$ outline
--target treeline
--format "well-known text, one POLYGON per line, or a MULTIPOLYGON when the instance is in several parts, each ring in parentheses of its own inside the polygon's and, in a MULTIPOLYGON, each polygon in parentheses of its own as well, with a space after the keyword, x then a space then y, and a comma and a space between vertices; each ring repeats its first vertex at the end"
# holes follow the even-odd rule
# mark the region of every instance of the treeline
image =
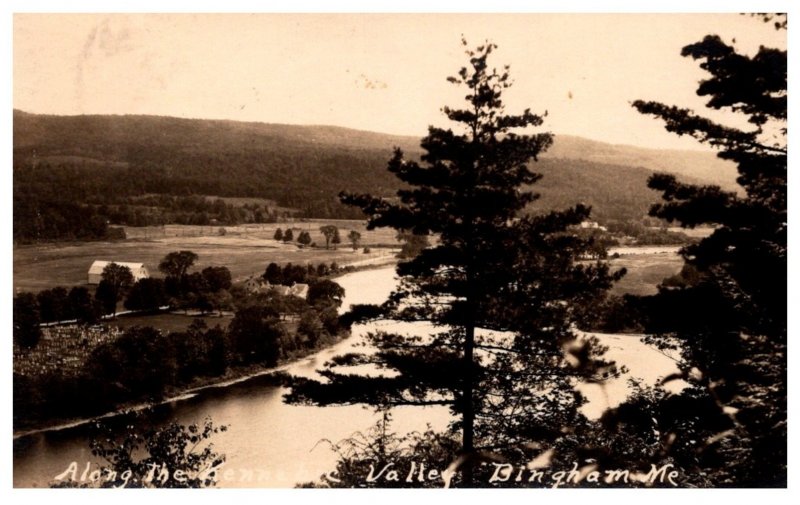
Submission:
POLYGON ((273 285, 280 285, 291 286, 297 283, 305 283, 314 282, 318 279, 340 272, 340 268, 336 262, 332 262, 330 265, 323 263, 317 265, 311 264, 305 265, 294 265, 290 262, 286 264, 282 267, 274 262, 270 262, 261 278, 273 285))
POLYGON ((197 318, 186 331, 165 334, 152 327, 131 327, 116 339, 93 348, 76 375, 72 376, 57 372, 35 375, 14 374, 14 420, 17 427, 40 421, 100 414, 128 402, 158 400, 200 378, 224 376, 230 368, 250 366, 272 367, 283 360, 306 354, 335 340, 341 329, 338 313, 344 294, 344 289, 331 280, 323 279, 312 284, 305 299, 272 291, 251 294, 238 289, 236 303, 239 308, 227 329, 216 326, 209 329, 203 320, 197 318))
POLYGON ((74 286, 68 292, 66 287, 57 287, 40 291, 36 295, 24 292, 16 295, 16 299, 27 299, 37 312, 41 322, 46 323, 75 320, 90 324, 97 321, 102 314, 102 302, 95 297, 88 288, 81 286, 74 286))
POLYGON ((110 239, 125 239, 125 234, 123 229, 110 226, 108 216, 104 215, 94 206, 67 200, 46 200, 30 194, 15 194, 13 200, 13 241, 20 243, 27 243, 42 240, 87 240, 110 239))
POLYGON ((125 308, 132 311, 155 312, 166 307, 170 309, 197 310, 204 314, 217 310, 234 308, 234 299, 230 292, 232 285, 230 271, 225 267, 208 267, 199 272, 188 273, 180 277, 154 278, 145 278, 134 281, 129 269, 112 264, 111 269, 107 268, 102 279, 93 293, 87 287, 79 286, 68 289, 60 286, 35 293, 23 292, 15 294, 13 302, 14 326, 14 339, 21 347, 31 348, 37 345, 41 336, 40 324, 73 321, 79 324, 95 324, 105 316, 116 314, 118 302, 122 301, 125 308))
POLYGON ((278 221, 279 213, 275 207, 257 203, 246 203, 242 205, 230 204, 219 198, 211 200, 203 196, 177 196, 160 194, 129 198, 127 203, 117 205, 99 205, 99 211, 108 216, 112 223, 133 226, 155 226, 167 224, 204 225, 218 224, 230 226, 247 223, 274 223, 278 221))
POLYGON ((92 240, 125 238, 124 231, 113 226, 159 226, 167 224, 200 225, 235 225, 249 223, 274 223, 287 212, 279 213, 275 206, 251 202, 236 206, 220 198, 210 199, 201 195, 183 194, 179 195, 157 194, 138 195, 129 188, 124 188, 124 183, 113 184, 118 174, 109 179, 109 185, 98 184, 93 175, 85 172, 90 169, 71 166, 43 166, 14 172, 15 188, 13 201, 14 217, 14 241, 24 243, 45 240, 92 240))
MULTIPOLYGON (((613 220, 605 224, 610 234, 625 238, 628 237, 634 239, 636 244, 657 245, 664 245, 687 244, 695 241, 683 232, 672 231, 668 230, 662 226, 647 226, 638 222, 613 220)), ((656 224, 664 224, 657 221, 656 224)))
MULTIPOLYGON (((190 251, 168 253, 158 266, 165 278, 144 278, 134 282, 133 276, 129 269, 112 263, 104 269, 101 280, 94 292, 83 286, 68 288, 59 286, 36 293, 22 292, 15 295, 13 302, 15 343, 27 348, 36 347, 41 334, 39 328, 41 324, 71 321, 81 324, 95 324, 105 316, 116 314, 117 306, 121 300, 125 309, 140 312, 156 312, 166 308, 170 310, 197 310, 202 314, 250 306, 252 293, 242 286, 233 286, 229 268, 222 266, 210 266, 195 272, 188 271, 197 259, 197 255, 190 251)), ((309 284, 312 299, 329 276, 343 271, 335 261, 329 265, 324 263, 303 265, 288 263, 282 266, 272 262, 266 268, 262 278, 270 284, 289 286, 299 283, 309 284)), ((271 296, 261 301, 281 313, 290 313, 298 317, 302 315, 303 306, 287 297, 277 298, 271 296)))

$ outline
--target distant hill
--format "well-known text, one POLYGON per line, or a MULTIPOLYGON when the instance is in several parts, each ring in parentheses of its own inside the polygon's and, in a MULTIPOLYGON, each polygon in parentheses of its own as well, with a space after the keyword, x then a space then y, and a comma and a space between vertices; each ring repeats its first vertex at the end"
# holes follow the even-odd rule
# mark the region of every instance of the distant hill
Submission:
MULTIPOLYGON (((39 207, 58 202, 102 208, 133 202, 142 195, 214 195, 228 197, 256 197, 275 201, 279 206, 297 209, 299 215, 324 218, 359 218, 359 210, 340 205, 337 196, 340 191, 365 192, 386 196, 393 195, 399 184, 385 168, 393 147, 401 147, 411 158, 420 156, 419 139, 329 126, 305 126, 131 115, 120 116, 106 115, 61 116, 31 114, 15 110, 13 127, 15 212, 20 208, 20 219, 40 214, 39 207)), ((710 153, 686 151, 662 151, 607 144, 569 136, 556 136, 553 147, 531 168, 546 175, 535 189, 543 195, 534 208, 564 207, 580 201, 591 205, 597 219, 639 219, 659 196, 645 187, 647 178, 653 171, 669 171, 688 181, 734 187, 735 169, 710 153)))
POLYGON ((329 148, 358 150, 389 149, 396 145, 405 150, 419 150, 419 139, 409 136, 400 136, 329 126, 306 126, 220 120, 192 119, 158 116, 128 115, 88 115, 68 116, 40 115, 14 110, 14 149, 43 148, 48 152, 80 150, 99 158, 110 158, 121 162, 126 156, 125 148, 132 145, 144 145, 177 148, 187 151, 222 152, 256 149, 263 150, 292 148, 305 149, 329 148))
POLYGON ((718 158, 714 152, 677 150, 651 149, 630 146, 609 144, 568 135, 556 135, 553 145, 541 158, 574 159, 604 164, 641 167, 651 171, 669 172, 699 183, 714 184, 729 190, 735 190, 738 186, 736 182, 737 172, 734 164, 718 158))

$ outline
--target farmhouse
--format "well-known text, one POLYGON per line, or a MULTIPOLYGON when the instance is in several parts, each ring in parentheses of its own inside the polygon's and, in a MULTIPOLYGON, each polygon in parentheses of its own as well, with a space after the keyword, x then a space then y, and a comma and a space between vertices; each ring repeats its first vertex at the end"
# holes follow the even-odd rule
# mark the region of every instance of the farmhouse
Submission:
POLYGON ((250 276, 247 280, 244 281, 244 288, 250 293, 264 292, 269 288, 269 284, 261 277, 250 276))
POLYGON ((102 279, 102 272, 106 266, 112 263, 122 266, 128 267, 133 275, 135 281, 149 277, 149 272, 143 263, 136 263, 112 261, 95 260, 92 264, 88 271, 88 284, 99 284, 102 279))

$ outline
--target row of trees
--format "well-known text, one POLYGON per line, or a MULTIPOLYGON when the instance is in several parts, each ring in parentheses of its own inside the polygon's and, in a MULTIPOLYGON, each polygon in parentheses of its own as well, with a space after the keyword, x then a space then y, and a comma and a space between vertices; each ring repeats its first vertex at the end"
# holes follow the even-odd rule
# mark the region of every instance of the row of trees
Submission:
MULTIPOLYGON (((334 225, 322 225, 319 230, 325 239, 326 245, 326 249, 329 249, 331 244, 335 246, 341 243, 341 237, 338 227, 334 225)), ((287 228, 285 231, 278 227, 274 235, 274 239, 278 241, 291 242, 295 239, 293 229, 287 228)), ((301 230, 296 240, 300 244, 306 246, 313 245, 309 231, 301 230)), ((353 245, 353 249, 356 249, 361 237, 359 232, 351 231, 348 237, 353 245)))
POLYGON ((282 285, 291 286, 297 283, 311 283, 319 279, 339 272, 339 267, 337 263, 333 262, 329 265, 324 263, 303 265, 288 263, 282 267, 275 262, 271 262, 267 266, 262 278, 273 285, 282 285))
POLYGON ((33 376, 14 375, 15 423, 19 426, 32 422, 98 414, 115 408, 124 402, 157 400, 170 392, 190 384, 198 378, 224 376, 230 368, 255 365, 269 367, 275 366, 280 360, 307 353, 336 339, 341 329, 338 312, 345 291, 333 281, 323 280, 311 285, 306 299, 270 292, 242 296, 237 302, 239 307, 227 328, 215 327, 209 328, 202 319, 196 319, 186 330, 164 333, 152 327, 131 327, 118 338, 93 348, 75 377, 56 372, 33 376), (294 316, 287 322, 286 314, 294 316))
MULTIPOLYGON (((133 311, 154 312, 167 307, 174 309, 197 310, 204 314, 212 311, 250 305, 247 293, 240 289, 232 291, 232 279, 228 267, 210 266, 198 272, 188 272, 199 257, 193 251, 176 251, 164 256, 158 267, 166 278, 145 278, 135 281, 129 268, 113 263, 104 268, 101 281, 93 294, 85 287, 73 287, 68 291, 63 287, 44 290, 35 295, 31 293, 18 293, 14 299, 14 338, 19 345, 26 348, 35 347, 41 335, 39 327, 41 323, 75 320, 79 324, 94 324, 105 315, 115 315, 118 303, 122 300, 125 308, 133 311)), ((339 271, 338 263, 311 265, 294 265, 290 262, 282 267, 273 262, 268 265, 262 277, 271 284, 289 286, 299 283, 310 284, 309 297, 313 298, 320 287, 329 285, 326 277, 339 271)), ((300 318, 303 314, 304 300, 299 299, 287 304, 285 297, 273 296, 263 302, 279 314, 290 312, 300 318)), ((335 319, 336 315, 327 314, 327 320, 335 319)), ((330 324, 328 329, 335 333, 330 324)), ((320 336, 315 334, 314 341, 320 336)))
POLYGON ((40 196, 19 194, 15 192, 13 202, 13 238, 16 243, 26 243, 50 240, 93 240, 121 238, 115 228, 110 227, 107 216, 103 215, 94 207, 70 201, 55 201, 43 200, 40 196))
POLYGON ((137 227, 146 226, 161 226, 167 224, 206 226, 215 224, 232 226, 249 223, 275 223, 282 217, 286 217, 286 213, 279 213, 277 209, 266 204, 250 203, 239 205, 228 203, 219 198, 212 200, 200 195, 177 196, 160 194, 128 198, 122 203, 111 205, 105 204, 95 205, 96 211, 113 224, 137 227))
MULTIPOLYGON (((295 239, 293 230, 291 228, 287 228, 285 232, 278 228, 273 236, 276 241, 282 241, 287 243, 291 242, 295 239)), ((312 245, 312 240, 309 232, 302 230, 298 235, 296 240, 300 244, 304 246, 312 245)))
POLYGON ((41 291, 36 294, 25 292, 17 293, 13 299, 14 341, 23 348, 32 348, 37 345, 41 336, 40 324, 64 321, 75 321, 79 324, 93 324, 100 320, 104 315, 116 313, 117 304, 129 290, 125 305, 132 310, 147 310, 151 308, 144 304, 156 303, 154 309, 164 305, 167 301, 164 294, 163 281, 159 279, 143 279, 133 285, 133 276, 127 267, 111 264, 104 271, 102 280, 93 294, 85 286, 73 287, 68 291, 63 286, 41 291))
POLYGON ((127 198, 113 204, 74 203, 86 200, 47 200, 40 194, 27 194, 24 189, 27 172, 18 178, 15 172, 15 180, 24 187, 20 192, 14 191, 14 241, 21 243, 26 243, 49 240, 93 240, 126 238, 119 233, 122 229, 112 225, 129 226, 161 226, 165 224, 206 225, 235 225, 245 223, 276 223, 281 216, 275 208, 263 204, 251 203, 240 205, 230 204, 221 199, 210 200, 203 196, 152 195, 127 198))
MULTIPOLYGON (((436 235, 438 242, 396 268, 402 284, 383 306, 359 309, 361 315, 432 321, 438 329, 434 334, 412 336, 378 333, 368 337, 376 352, 341 356, 324 371, 325 381, 295 377, 286 401, 312 405, 368 404, 384 411, 398 405, 447 405, 455 418, 450 430, 405 440, 417 450, 413 460, 458 471, 450 484, 465 486, 487 485, 491 461, 538 468, 580 465, 583 473, 624 468, 646 472, 654 465, 672 464, 687 486, 786 486, 786 51, 762 47, 755 56, 742 55, 715 35, 683 48, 683 54, 698 60, 711 77, 701 82, 697 94, 709 97, 708 106, 746 117, 750 130, 720 125, 688 110, 652 102, 634 101, 636 110, 663 119, 669 131, 692 136, 719 149, 719 157, 736 162, 744 195, 679 183, 672 175, 651 176, 649 187, 662 193, 664 203, 654 205, 650 215, 690 227, 705 223, 716 227, 712 235, 681 250, 689 268, 683 282, 663 286, 657 296, 628 299, 655 345, 680 352, 680 373, 664 380, 683 379, 689 386, 677 394, 643 386, 622 406, 607 411, 599 423, 588 421, 578 410, 585 400, 574 388, 576 381, 600 382, 619 373, 614 364, 605 361, 595 339, 578 339, 573 329, 584 308, 605 303, 605 292, 624 272, 610 273, 607 264, 576 261, 592 250, 592 238, 582 238, 569 230, 589 216, 589 208, 579 206, 532 217, 519 212, 538 197, 527 189, 540 178, 528 165, 552 143, 549 133, 519 133, 525 127, 541 125, 543 118, 526 110, 516 116, 505 113, 501 94, 511 85, 507 67, 498 72, 486 63, 495 46, 489 42, 467 52, 469 63, 448 80, 466 89, 466 107, 442 109, 458 130, 431 127, 423 142, 422 164, 406 159, 398 149, 387 166, 405 186, 392 201, 365 194, 342 194, 342 200, 369 215, 369 228, 386 226, 419 236, 436 235), (346 367, 368 364, 390 372, 376 377, 348 373, 346 367), (485 336, 477 328, 503 331, 485 336)), ((367 485, 360 470, 409 455, 383 422, 356 451, 343 453, 335 486, 367 485)))
MULTIPOLYGON (((325 225, 319 228, 326 241, 326 249, 328 249, 332 243, 335 247, 342 242, 338 227, 334 225, 325 225)), ((274 234, 275 241, 291 242, 295 239, 293 230, 289 228, 284 231, 279 227, 274 234)), ((357 249, 361 240, 361 234, 355 230, 351 230, 347 237, 351 244, 354 251, 357 249)), ((313 244, 309 231, 301 230, 296 240, 300 244, 306 246, 313 244)))

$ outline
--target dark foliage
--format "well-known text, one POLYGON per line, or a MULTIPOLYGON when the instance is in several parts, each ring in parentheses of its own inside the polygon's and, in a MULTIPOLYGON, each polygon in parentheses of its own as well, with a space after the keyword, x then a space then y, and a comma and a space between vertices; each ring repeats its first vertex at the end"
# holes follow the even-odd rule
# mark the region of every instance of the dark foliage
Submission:
POLYGON ((117 294, 114 290, 112 284, 102 279, 95 290, 94 297, 95 301, 100 308, 102 314, 115 314, 118 300, 117 294))
POLYGON ((322 279, 310 285, 306 299, 311 306, 332 306, 337 309, 341 306, 345 292, 343 288, 337 283, 327 279, 322 279))
POLYGON ((647 316, 647 330, 656 334, 655 343, 679 348, 683 359, 681 377, 691 385, 678 399, 639 401, 659 425, 665 455, 678 458, 693 472, 704 472, 716 486, 759 487, 786 486, 786 461, 787 235, 786 51, 762 47, 752 56, 741 54, 716 36, 706 36, 702 41, 684 47, 682 54, 700 61, 700 66, 711 75, 699 84, 698 95, 708 97, 708 108, 735 112, 751 125, 747 130, 724 126, 683 108, 639 100, 633 104, 640 112, 662 118, 668 131, 691 136, 718 149, 719 157, 736 163, 744 196, 713 187, 682 184, 669 175, 656 175, 650 179, 650 187, 662 193, 663 202, 652 207, 650 214, 689 227, 707 223, 717 227, 712 235, 682 250, 687 266, 679 277, 665 281, 659 294, 639 302, 647 316))
POLYGON ((164 392, 165 386, 172 383, 177 367, 171 342, 156 329, 148 327, 132 327, 112 343, 105 344, 95 348, 87 362, 86 367, 90 372, 88 376, 103 384, 108 391, 108 397, 115 397, 119 399, 159 398, 164 392))
POLYGON ((41 331, 39 325, 41 321, 41 317, 38 303, 36 297, 31 293, 20 293, 14 296, 13 305, 13 335, 14 341, 20 346, 24 348, 31 348, 37 345, 41 337, 41 331))
POLYGON ((216 267, 211 266, 202 270, 201 274, 209 290, 213 292, 230 289, 232 284, 230 269, 224 266, 216 267))
POLYGON ((273 262, 267 266, 267 267, 263 276, 264 279, 271 284, 277 285, 283 283, 283 271, 279 265, 273 262))
MULTIPOLYGON (((527 110, 518 115, 505 114, 501 94, 511 85, 507 67, 501 72, 488 68, 487 59, 496 46, 488 43, 468 52, 469 64, 448 80, 467 89, 464 109, 442 108, 445 115, 459 127, 458 131, 433 127, 422 141, 422 164, 408 159, 397 148, 387 167, 405 186, 390 200, 367 194, 342 194, 342 201, 360 208, 369 217, 368 228, 390 227, 415 237, 437 236, 437 243, 427 248, 415 247, 415 256, 397 267, 402 284, 383 308, 383 315, 402 320, 432 322, 441 328, 431 337, 377 334, 367 337, 377 352, 337 357, 322 372, 325 382, 297 378, 287 400, 320 405, 364 403, 380 407, 399 405, 448 405, 457 418, 452 427, 461 437, 457 467, 464 472, 462 485, 473 486, 479 462, 487 452, 509 456, 525 444, 558 436, 558 426, 575 421, 581 400, 572 387, 571 379, 612 374, 614 369, 599 360, 590 340, 575 347, 573 367, 565 361, 562 347, 576 339, 569 327, 574 319, 571 307, 598 299, 613 281, 605 265, 595 263, 578 265, 573 261, 588 250, 591 242, 567 231, 587 218, 590 210, 584 206, 535 216, 521 215, 524 208, 538 197, 525 189, 542 178, 528 167, 551 142, 550 134, 517 131, 542 125, 542 118, 527 110), (347 372, 347 367, 366 364, 391 372, 387 375, 365 376, 347 372), (478 335, 476 328, 503 330, 504 334, 478 335)), ((374 315, 370 309, 358 309, 350 320, 374 315)))
POLYGON ((43 322, 65 321, 71 319, 72 311, 70 305, 66 288, 62 287, 57 287, 47 290, 43 290, 38 293, 36 298, 38 303, 40 316, 43 322))
POLYGON ((100 303, 106 314, 110 313, 115 316, 118 302, 123 299, 134 282, 134 276, 129 268, 115 263, 111 263, 104 267, 101 277, 101 281, 95 293, 95 297, 100 303))
POLYGON ((167 304, 168 300, 163 279, 153 278, 143 278, 138 281, 132 286, 124 303, 125 308, 129 310, 142 311, 155 311, 167 304))
POLYGON ((275 366, 280 355, 280 341, 286 331, 281 323, 278 311, 268 307, 258 306, 253 306, 239 310, 228 329, 235 350, 242 363, 259 363, 265 366, 275 366))
POLYGON ((92 296, 87 288, 80 286, 71 288, 68 295, 68 299, 71 310, 70 319, 74 319, 80 324, 92 324, 98 321, 101 314, 101 308, 98 302, 92 296))
POLYGON ((182 250, 183 251, 172 252, 166 255, 158 265, 158 269, 169 278, 181 280, 187 273, 189 268, 197 261, 198 255, 192 251, 182 250))
POLYGON ((83 475, 74 463, 64 472, 55 478, 52 487, 130 488, 197 488, 212 487, 216 484, 217 472, 225 460, 225 456, 215 451, 211 440, 213 436, 227 430, 227 425, 217 426, 208 418, 201 424, 183 425, 173 422, 161 427, 153 426, 145 413, 128 413, 123 416, 94 425, 90 446, 92 455, 105 461, 92 470, 96 480, 83 475))

